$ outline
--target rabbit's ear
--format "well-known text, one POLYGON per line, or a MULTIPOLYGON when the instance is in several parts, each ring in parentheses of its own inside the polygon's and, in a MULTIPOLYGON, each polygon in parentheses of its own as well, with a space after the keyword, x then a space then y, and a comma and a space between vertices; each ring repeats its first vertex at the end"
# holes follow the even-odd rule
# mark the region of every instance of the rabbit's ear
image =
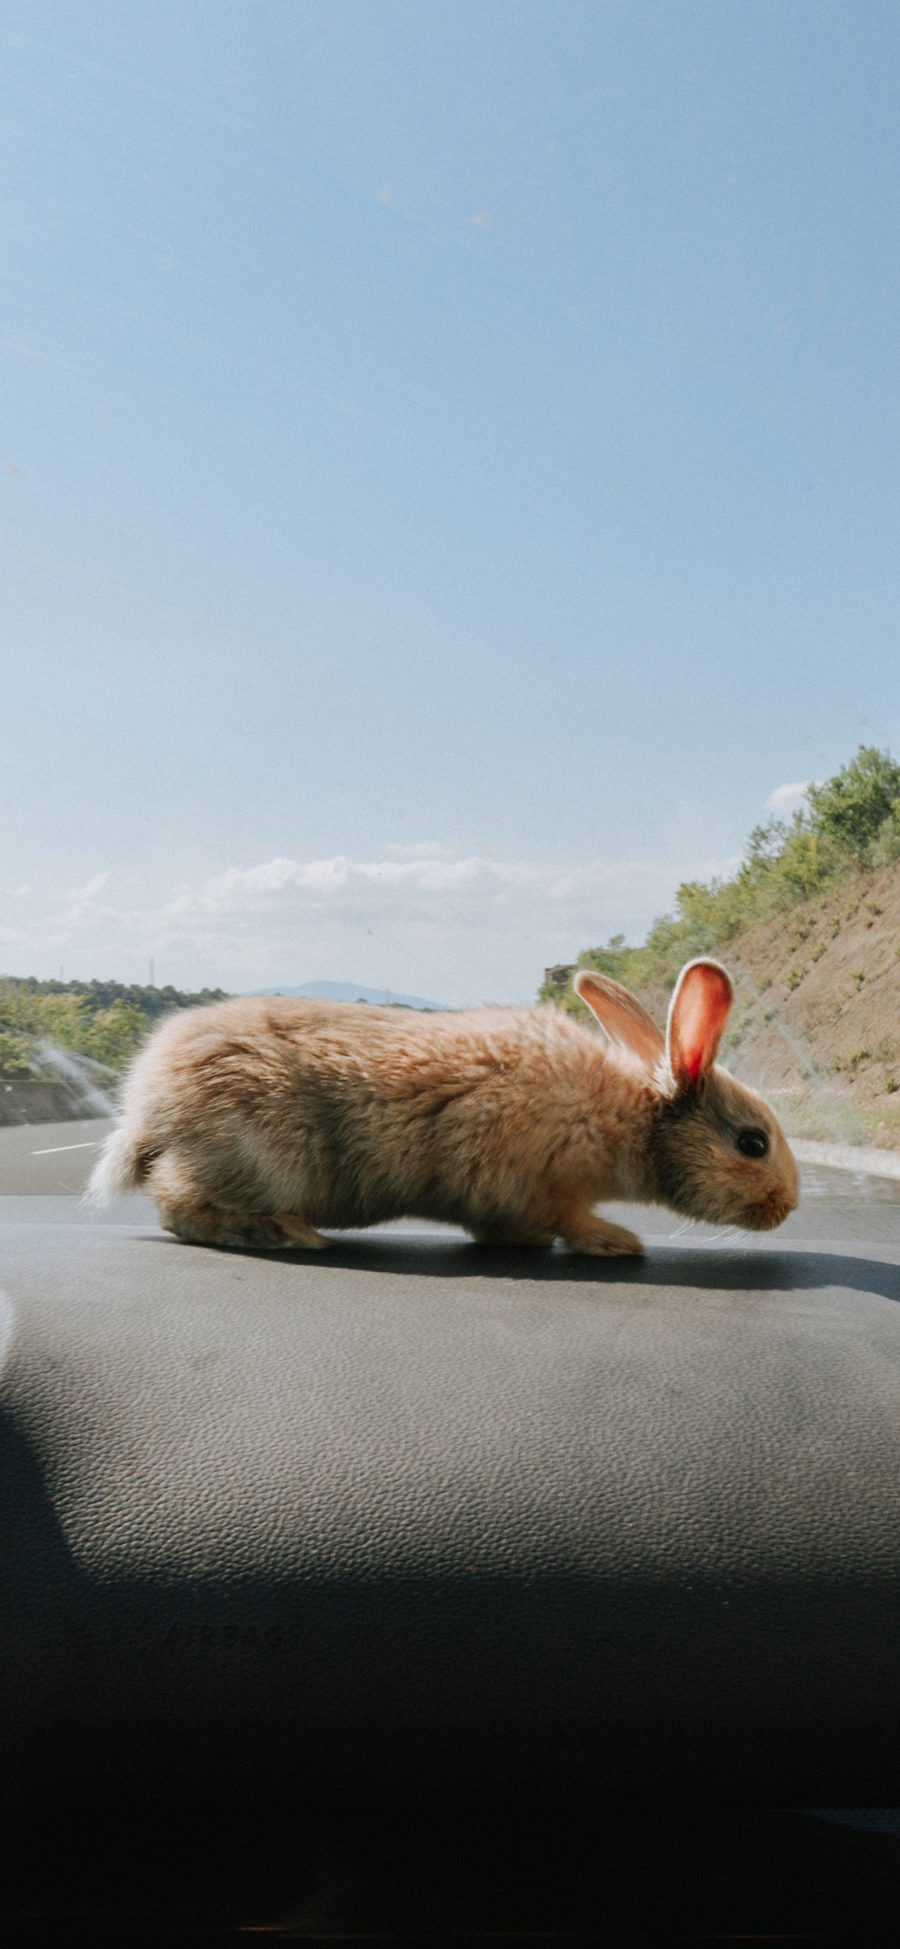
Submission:
POLYGON ((645 1009, 627 989, 609 977, 590 970, 578 970, 573 983, 575 991, 591 1010, 609 1040, 630 1050, 650 1074, 656 1069, 665 1049, 664 1037, 645 1009))
POLYGON ((719 963, 703 958, 686 964, 678 979, 670 1007, 667 1028, 667 1051, 669 1064, 676 1087, 680 1090, 693 1090, 702 1082, 713 1065, 720 1040, 731 1008, 733 995, 732 983, 725 969, 719 963))

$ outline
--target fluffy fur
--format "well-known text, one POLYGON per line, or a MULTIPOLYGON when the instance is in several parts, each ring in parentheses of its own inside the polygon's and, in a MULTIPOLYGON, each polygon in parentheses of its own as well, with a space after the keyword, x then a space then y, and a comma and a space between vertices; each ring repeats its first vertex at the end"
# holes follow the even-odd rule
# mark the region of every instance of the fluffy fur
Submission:
MULTIPOLYGON (((133 1064, 124 1084, 121 1121, 105 1145, 87 1194, 95 1203, 138 1184, 152 1193, 165 1227, 186 1241, 280 1249, 325 1246, 319 1227, 362 1227, 401 1215, 455 1222, 481 1240, 547 1245, 560 1237, 576 1250, 605 1255, 642 1251, 638 1238, 594 1214, 594 1204, 609 1199, 663 1202, 691 1215, 764 1226, 780 1222, 796 1201, 796 1171, 771 1110, 721 1071, 698 1070, 686 1085, 671 1066, 679 1020, 666 1045, 651 1020, 618 985, 593 975, 583 993, 604 1029, 603 1037, 552 1008, 427 1015, 372 1007, 260 998, 232 1000, 168 1017, 133 1064), (769 1157, 750 1161, 734 1148, 735 1133, 748 1123, 772 1135, 769 1157)), ((695 1022, 706 1015, 688 983, 695 1022)))

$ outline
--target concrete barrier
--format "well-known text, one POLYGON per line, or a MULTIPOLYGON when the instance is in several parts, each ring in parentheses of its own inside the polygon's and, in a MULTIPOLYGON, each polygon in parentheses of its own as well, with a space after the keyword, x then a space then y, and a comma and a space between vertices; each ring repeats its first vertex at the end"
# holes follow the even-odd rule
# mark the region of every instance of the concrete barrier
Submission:
POLYGON ((874 1148, 809 1140, 791 1140, 791 1149, 799 1162, 891 1179, 900 1180, 900 1153, 874 1148))

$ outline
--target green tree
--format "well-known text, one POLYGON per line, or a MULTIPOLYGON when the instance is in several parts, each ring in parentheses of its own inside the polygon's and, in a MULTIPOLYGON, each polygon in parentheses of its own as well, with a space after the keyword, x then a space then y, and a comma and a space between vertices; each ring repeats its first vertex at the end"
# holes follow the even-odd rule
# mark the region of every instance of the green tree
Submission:
POLYGON ((854 759, 823 784, 810 786, 808 791, 813 827, 860 859, 864 859, 885 821, 900 818, 900 767, 889 754, 874 747, 860 746, 854 759))
POLYGON ((78 1044, 80 1052, 113 1069, 123 1068, 135 1053, 150 1026, 146 1015, 135 1005, 118 1000, 110 1006, 94 1015, 81 1031, 78 1044))
POLYGON ((35 996, 33 1018, 34 1032, 77 1052, 82 1050, 84 1036, 90 1019, 85 997, 75 993, 35 996))
POLYGON ((21 1036, 2 1028, 0 1032, 0 1077, 26 1077, 32 1073, 29 1043, 21 1036))

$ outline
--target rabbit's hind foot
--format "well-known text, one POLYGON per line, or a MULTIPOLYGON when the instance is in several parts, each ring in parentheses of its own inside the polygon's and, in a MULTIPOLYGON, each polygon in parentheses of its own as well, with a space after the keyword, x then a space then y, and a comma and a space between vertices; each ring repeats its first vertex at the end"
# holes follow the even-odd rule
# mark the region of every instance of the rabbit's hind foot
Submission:
POLYGON ((242 1210, 222 1208, 206 1203, 160 1206, 160 1219, 163 1227, 185 1242, 237 1249, 252 1249, 268 1251, 287 1251, 300 1249, 319 1250, 326 1249, 331 1242, 293 1214, 270 1215, 242 1210))

